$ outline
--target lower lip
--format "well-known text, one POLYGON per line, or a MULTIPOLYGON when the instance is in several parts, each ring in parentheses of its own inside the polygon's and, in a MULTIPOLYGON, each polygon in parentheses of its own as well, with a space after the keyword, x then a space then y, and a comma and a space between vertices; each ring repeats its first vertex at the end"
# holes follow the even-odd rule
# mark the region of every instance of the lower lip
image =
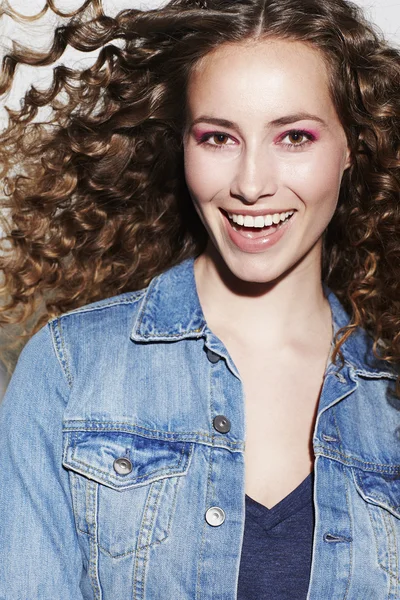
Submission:
POLYGON ((257 253, 262 252, 276 244, 284 236, 295 216, 294 214, 277 229, 273 232, 266 231, 264 235, 253 239, 244 236, 240 230, 236 230, 232 227, 231 222, 227 216, 226 213, 222 212, 228 234, 232 242, 242 251, 250 253, 257 253))

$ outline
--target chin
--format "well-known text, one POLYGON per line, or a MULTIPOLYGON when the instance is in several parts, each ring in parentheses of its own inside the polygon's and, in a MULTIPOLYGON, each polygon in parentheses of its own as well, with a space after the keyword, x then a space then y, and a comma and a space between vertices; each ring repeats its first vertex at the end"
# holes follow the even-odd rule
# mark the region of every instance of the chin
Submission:
POLYGON ((251 256, 234 260, 226 259, 221 255, 223 268, 225 274, 225 278, 230 279, 234 279, 240 282, 251 284, 270 285, 274 284, 284 276, 290 270, 290 266, 276 265, 267 264, 269 261, 263 256, 251 256))

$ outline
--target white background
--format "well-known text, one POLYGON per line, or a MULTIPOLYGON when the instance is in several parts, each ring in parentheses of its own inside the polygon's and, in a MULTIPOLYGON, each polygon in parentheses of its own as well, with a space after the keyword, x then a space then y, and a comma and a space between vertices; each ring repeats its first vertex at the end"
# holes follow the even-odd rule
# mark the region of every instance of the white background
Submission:
MULTIPOLYGON (((33 22, 17 22, 4 13, 0 17, 0 56, 10 48, 12 41, 17 41, 23 45, 40 50, 48 47, 51 41, 54 28, 58 23, 62 23, 63 19, 56 17, 52 11, 48 11, 43 17, 33 22)), ((400 47, 400 0, 356 0, 356 3, 363 7, 368 18, 378 26, 392 44, 400 47)), ((19 68, 11 91, 0 104, 0 129, 6 122, 6 114, 3 107, 4 103, 11 107, 18 107, 20 99, 26 89, 33 83, 40 88, 51 81, 51 68, 32 68, 23 66, 19 68)), ((114 14, 120 10, 127 8, 156 8, 165 3, 158 0, 103 0, 105 11, 109 14, 114 14)), ((22 15, 31 16, 39 13, 45 4, 45 0, 8 0, 10 6, 22 15)), ((87 64, 94 60, 94 55, 82 54, 74 50, 67 50, 61 62, 73 65, 82 60, 87 64)), ((82 4, 82 0, 55 0, 56 6, 65 13, 72 11, 82 4)), ((5 377, 0 369, 0 399, 5 385, 5 377)), ((5 0, 0 0, 0 14, 7 9, 5 0)))
MULTIPOLYGON (((44 49, 49 46, 55 24, 63 22, 61 18, 55 16, 53 12, 49 10, 42 18, 34 22, 17 23, 4 13, 0 18, 0 55, 5 53, 10 46, 12 40, 37 49, 44 49)), ((356 0, 356 3, 363 7, 369 19, 379 27, 392 44, 400 46, 400 0, 356 0)), ((18 107, 21 94, 33 81, 38 87, 45 86, 51 79, 51 68, 32 68, 23 66, 18 68, 14 86, 5 101, 10 107, 18 107)), ((103 0, 105 11, 110 14, 114 14, 120 10, 127 8, 155 8, 165 3, 158 0, 103 0)), ((33 15, 38 14, 45 4, 45 0, 0 0, 0 5, 5 11, 6 1, 16 11, 23 15, 33 15)), ((72 65, 81 59, 87 64, 92 61, 95 57, 70 49, 63 55, 62 62, 72 65)), ((82 4, 82 0, 55 0, 56 6, 63 12, 73 11, 82 4)), ((5 122, 6 116, 0 105, 0 128, 5 122)))

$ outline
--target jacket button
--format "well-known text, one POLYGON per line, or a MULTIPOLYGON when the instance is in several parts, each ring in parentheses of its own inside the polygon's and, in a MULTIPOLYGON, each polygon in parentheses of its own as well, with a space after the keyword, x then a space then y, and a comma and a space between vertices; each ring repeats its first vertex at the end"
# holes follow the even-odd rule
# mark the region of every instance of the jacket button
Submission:
POLYGON ((217 527, 223 524, 225 520, 225 513, 222 508, 218 507, 210 507, 206 512, 205 517, 206 521, 210 526, 217 527))
POLYGON ((119 458, 114 461, 113 466, 114 469, 117 474, 122 475, 127 475, 132 472, 133 466, 132 468, 132 464, 130 460, 126 458, 119 458))
POLYGON ((217 415, 213 420, 213 425, 214 429, 220 433, 221 433, 225 434, 229 432, 231 428, 231 424, 229 420, 226 416, 222 415, 217 415))
POLYGON ((207 357, 210 362, 214 364, 218 362, 219 361, 221 357, 217 354, 209 349, 207 349, 207 357))

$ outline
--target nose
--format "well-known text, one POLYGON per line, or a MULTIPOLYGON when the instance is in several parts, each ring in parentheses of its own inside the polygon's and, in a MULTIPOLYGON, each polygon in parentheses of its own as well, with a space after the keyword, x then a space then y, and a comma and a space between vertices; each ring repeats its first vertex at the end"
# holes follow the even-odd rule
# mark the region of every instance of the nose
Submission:
POLYGON ((255 148, 243 153, 240 160, 237 165, 237 170, 231 184, 231 196, 239 199, 246 204, 254 204, 260 199, 265 197, 272 196, 277 192, 278 182, 278 170, 273 157, 264 152, 255 148))

